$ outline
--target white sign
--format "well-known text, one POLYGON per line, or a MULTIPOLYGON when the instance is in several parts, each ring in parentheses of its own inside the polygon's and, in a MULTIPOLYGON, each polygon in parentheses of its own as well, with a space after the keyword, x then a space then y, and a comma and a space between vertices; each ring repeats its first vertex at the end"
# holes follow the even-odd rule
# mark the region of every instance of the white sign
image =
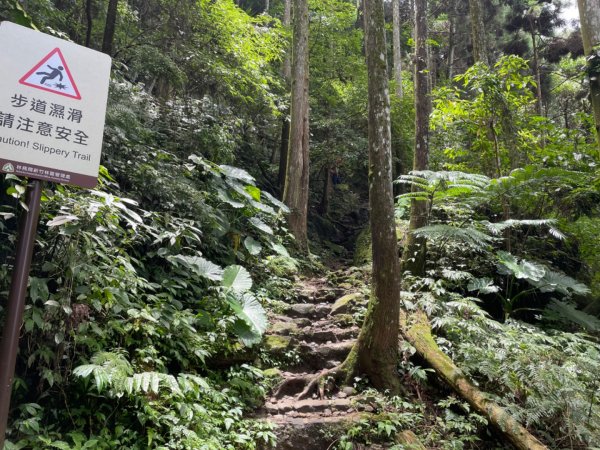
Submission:
POLYGON ((85 187, 94 187, 97 183, 103 135, 111 60, 106 54, 8 22, 1 22, 0 27, 0 66, 2 70, 0 81, 0 171, 17 175, 85 187))

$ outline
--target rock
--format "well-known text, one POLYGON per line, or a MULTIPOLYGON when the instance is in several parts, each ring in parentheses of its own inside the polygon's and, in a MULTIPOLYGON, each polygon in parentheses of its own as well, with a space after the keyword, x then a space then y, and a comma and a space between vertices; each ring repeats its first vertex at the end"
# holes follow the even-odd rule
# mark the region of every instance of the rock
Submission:
POLYGON ((269 368, 262 371, 265 378, 278 379, 283 377, 283 375, 280 369, 276 368, 269 368))
POLYGON ((293 321, 301 328, 309 326, 314 322, 307 318, 298 318, 293 321))
POLYGON ((292 317, 313 317, 316 313, 316 306, 313 304, 303 303, 298 304, 293 304, 289 306, 286 310, 287 314, 292 317))
POLYGON ((333 316, 333 322, 338 325, 341 326, 348 326, 353 324, 354 323, 354 319, 352 315, 350 314, 337 314, 333 316))
POLYGON ((281 352, 287 350, 291 346, 292 342, 292 338, 288 336, 272 335, 266 335, 264 339, 264 345, 266 350, 272 352, 281 352))
POLYGON ((330 315, 346 314, 352 312, 356 307, 356 306, 364 301, 364 297, 363 294, 355 292, 350 294, 345 295, 337 300, 336 301, 331 308, 330 315))
POLYGON ((356 389, 350 386, 344 386, 341 391, 343 393, 349 396, 355 395, 356 393, 356 389))
POLYGON ((299 333, 299 327, 297 323, 293 322, 289 322, 276 322, 270 325, 269 330, 270 333, 275 334, 286 336, 299 333))

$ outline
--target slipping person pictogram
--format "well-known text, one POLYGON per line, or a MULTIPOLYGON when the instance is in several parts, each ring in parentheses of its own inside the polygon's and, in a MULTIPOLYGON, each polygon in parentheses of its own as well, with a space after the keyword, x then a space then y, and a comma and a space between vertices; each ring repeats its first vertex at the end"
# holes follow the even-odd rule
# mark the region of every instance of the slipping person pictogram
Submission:
POLYGON ((64 70, 64 66, 58 66, 58 68, 55 68, 49 65, 45 65, 52 70, 50 73, 46 72, 36 72, 36 75, 43 75, 45 76, 41 79, 40 84, 45 85, 46 81, 55 79, 57 76, 60 77, 59 81, 63 81, 63 75, 62 71, 64 70))

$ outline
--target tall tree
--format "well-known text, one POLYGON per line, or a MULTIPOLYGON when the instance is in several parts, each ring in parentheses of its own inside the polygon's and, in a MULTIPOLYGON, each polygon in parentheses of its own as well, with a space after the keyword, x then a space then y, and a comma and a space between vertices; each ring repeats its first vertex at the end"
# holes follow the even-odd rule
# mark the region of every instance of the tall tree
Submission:
POLYGON ((393 16, 393 69, 395 84, 396 85, 395 90, 396 94, 399 98, 403 98, 402 77, 402 69, 400 35, 401 31, 400 16, 400 0, 392 0, 393 16))
MULTIPOLYGON (((431 100, 428 79, 428 64, 429 60, 427 49, 428 32, 427 19, 427 0, 415 0, 414 6, 415 22, 415 72, 414 76, 415 116, 415 145, 413 165, 413 170, 418 171, 427 170, 429 155, 429 119, 431 112, 431 100)), ((403 254, 402 269, 410 271, 414 275, 423 275, 425 267, 426 243, 424 238, 419 238, 409 232, 403 254)), ((414 198, 411 201, 411 209, 409 231, 413 231, 426 225, 428 220, 428 210, 427 201, 414 198)), ((413 192, 419 188, 413 186, 413 192)))
POLYGON ((599 148, 600 150, 600 0, 578 0, 581 26, 581 31, 585 54, 588 58, 588 69, 590 84, 591 99, 596 128, 596 132, 599 148))
POLYGON ((473 58, 475 62, 482 62, 486 64, 490 64, 487 53, 486 39, 483 16, 483 0, 469 0, 469 12, 471 23, 471 34, 473 58))
POLYGON ((107 54, 112 55, 113 49, 113 45, 116 23, 117 14, 118 0, 109 0, 106 17, 105 28, 103 38, 102 48, 102 52, 107 54))
POLYGON ((399 262, 397 249, 392 180, 390 104, 388 86, 384 10, 383 0, 365 0, 365 45, 368 73, 369 196, 372 245, 372 292, 365 320, 356 344, 347 359, 356 373, 366 374, 375 388, 398 391, 400 386, 397 374, 400 300, 400 281, 399 262))
POLYGON ((86 0, 85 4, 86 20, 86 31, 85 46, 90 48, 93 23, 92 8, 92 0, 86 0))
MULTIPOLYGON (((287 109, 283 115, 282 122, 280 145, 280 155, 279 164, 278 183, 283 199, 283 192, 285 183, 287 167, 290 129, 290 121, 287 109)), ((289 56, 289 52, 286 52, 283 63, 282 74, 284 80, 287 88, 290 89, 291 77, 291 59, 289 56)), ((284 10, 282 24, 287 30, 291 23, 291 0, 284 0, 284 10)))
POLYGON ((292 85, 290 115, 290 131, 287 166, 284 193, 283 197, 286 204, 290 209, 289 220, 290 230, 295 237, 298 247, 303 251, 308 251, 307 230, 308 198, 309 194, 309 100, 308 96, 309 84, 309 56, 308 39, 309 35, 308 0, 293 0, 292 77, 292 85))

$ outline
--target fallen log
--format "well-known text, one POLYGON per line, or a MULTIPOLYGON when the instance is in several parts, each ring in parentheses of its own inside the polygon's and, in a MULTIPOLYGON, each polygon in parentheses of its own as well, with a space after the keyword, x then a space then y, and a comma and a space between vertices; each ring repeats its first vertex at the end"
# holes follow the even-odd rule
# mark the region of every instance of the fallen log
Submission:
POLYGON ((537 439, 523 426, 518 422, 503 408, 488 398, 486 394, 477 388, 468 378, 438 346, 433 337, 430 323, 426 315, 421 311, 408 314, 402 310, 400 318, 400 325, 404 336, 415 348, 417 352, 454 391, 463 398, 480 414, 487 418, 489 422, 511 443, 520 450, 548 450, 548 448, 537 439))

